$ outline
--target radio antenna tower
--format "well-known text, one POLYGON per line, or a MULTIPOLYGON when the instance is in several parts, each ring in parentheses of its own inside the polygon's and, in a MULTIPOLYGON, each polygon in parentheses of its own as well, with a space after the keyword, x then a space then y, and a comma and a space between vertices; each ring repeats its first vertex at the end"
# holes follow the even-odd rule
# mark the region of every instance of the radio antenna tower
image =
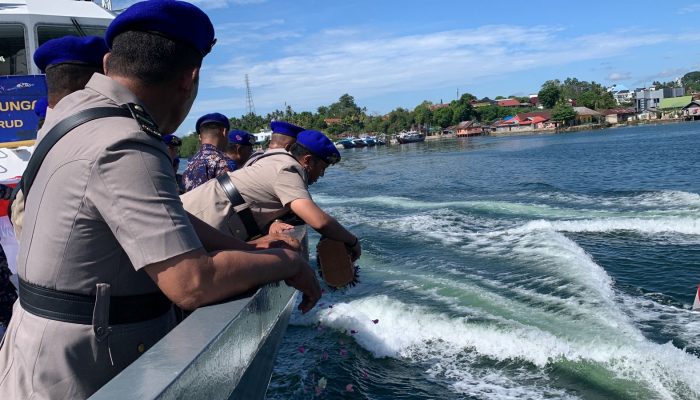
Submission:
POLYGON ((255 114, 255 110, 252 96, 252 92, 250 86, 248 74, 245 74, 245 78, 247 102, 247 113, 250 114, 255 114))

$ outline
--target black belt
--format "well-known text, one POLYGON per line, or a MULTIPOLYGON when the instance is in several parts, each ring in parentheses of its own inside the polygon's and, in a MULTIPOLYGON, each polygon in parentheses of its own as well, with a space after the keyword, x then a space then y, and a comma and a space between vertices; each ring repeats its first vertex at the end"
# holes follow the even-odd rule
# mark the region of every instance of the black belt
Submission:
MULTIPOLYGON (((60 291, 35 285, 19 279, 19 296, 21 306, 29 313, 52 320, 78 324, 92 325, 95 305, 95 296, 77 294, 60 291)), ((146 321, 161 316, 171 309, 172 304, 168 298, 160 292, 128 296, 110 296, 109 319, 109 324, 114 325, 136 323, 146 321)))
MULTIPOLYGON (((245 203, 245 201, 236 188, 227 173, 224 173, 216 177, 219 184, 225 193, 230 202, 234 208, 245 203)), ((252 212, 248 206, 240 211, 236 212, 242 221, 248 235, 247 240, 255 239, 263 235, 258 225, 253 216, 252 212)))

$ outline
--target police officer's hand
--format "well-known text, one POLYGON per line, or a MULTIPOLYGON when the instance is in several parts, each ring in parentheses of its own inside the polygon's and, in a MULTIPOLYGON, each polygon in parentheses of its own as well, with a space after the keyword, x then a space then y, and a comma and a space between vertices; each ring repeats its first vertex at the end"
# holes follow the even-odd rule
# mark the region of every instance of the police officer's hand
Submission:
POLYGON ((359 259, 362 253, 361 244, 359 240, 360 239, 357 239, 353 246, 347 246, 347 247, 350 251, 352 261, 354 262, 358 259, 359 259))
POLYGON ((272 234, 263 236, 257 239, 247 242, 254 245, 256 250, 261 250, 273 248, 278 248, 289 249, 297 252, 301 250, 301 245, 299 241, 293 237, 288 235, 280 234, 272 234))
POLYGON ((287 233, 291 231, 294 231, 294 226, 283 222, 284 221, 276 220, 270 225, 269 232, 271 234, 278 234, 287 233))
POLYGON ((298 258, 299 264, 297 273, 293 276, 285 280, 286 284, 302 292, 302 300, 298 307, 299 310, 303 313, 310 311, 315 305, 321 297, 321 289, 315 273, 311 268, 308 263, 299 256, 298 258))

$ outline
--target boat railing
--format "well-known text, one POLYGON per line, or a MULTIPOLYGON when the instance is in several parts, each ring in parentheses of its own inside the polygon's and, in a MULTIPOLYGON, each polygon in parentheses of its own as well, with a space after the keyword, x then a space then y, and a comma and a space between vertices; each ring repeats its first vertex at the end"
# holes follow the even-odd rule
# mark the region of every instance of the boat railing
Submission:
POLYGON ((132 364, 89 398, 94 400, 149 399, 260 399, 264 398, 278 348, 286 329, 294 301, 294 290, 283 283, 276 283, 262 287, 250 295, 222 303, 199 308, 132 364))
MULTIPOLYGON (((225 302, 197 309, 143 355, 89 398, 93 400, 120 400, 128 397, 141 400, 158 399, 264 399, 279 346, 285 333, 295 300, 295 290, 281 282, 264 285, 254 292, 225 302)), ((297 238, 301 237, 302 253, 308 261, 308 239, 305 226, 296 227, 297 238)))

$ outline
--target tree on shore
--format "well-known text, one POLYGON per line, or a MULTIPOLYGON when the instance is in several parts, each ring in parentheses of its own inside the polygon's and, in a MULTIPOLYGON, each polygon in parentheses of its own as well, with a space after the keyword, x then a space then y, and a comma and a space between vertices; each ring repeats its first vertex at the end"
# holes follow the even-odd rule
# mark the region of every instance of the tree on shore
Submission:
POLYGON ((543 84, 541 89, 538 93, 538 100, 544 108, 549 109, 554 107, 561 96, 561 91, 559 87, 559 83, 558 79, 553 81, 548 81, 543 84))
POLYGON ((687 91, 700 91, 700 71, 694 71, 686 74, 681 78, 681 84, 685 87, 687 91))
POLYGON ((576 117, 576 113, 571 105, 567 101, 561 100, 553 107, 551 115, 553 120, 564 123, 566 123, 572 120, 576 117))

